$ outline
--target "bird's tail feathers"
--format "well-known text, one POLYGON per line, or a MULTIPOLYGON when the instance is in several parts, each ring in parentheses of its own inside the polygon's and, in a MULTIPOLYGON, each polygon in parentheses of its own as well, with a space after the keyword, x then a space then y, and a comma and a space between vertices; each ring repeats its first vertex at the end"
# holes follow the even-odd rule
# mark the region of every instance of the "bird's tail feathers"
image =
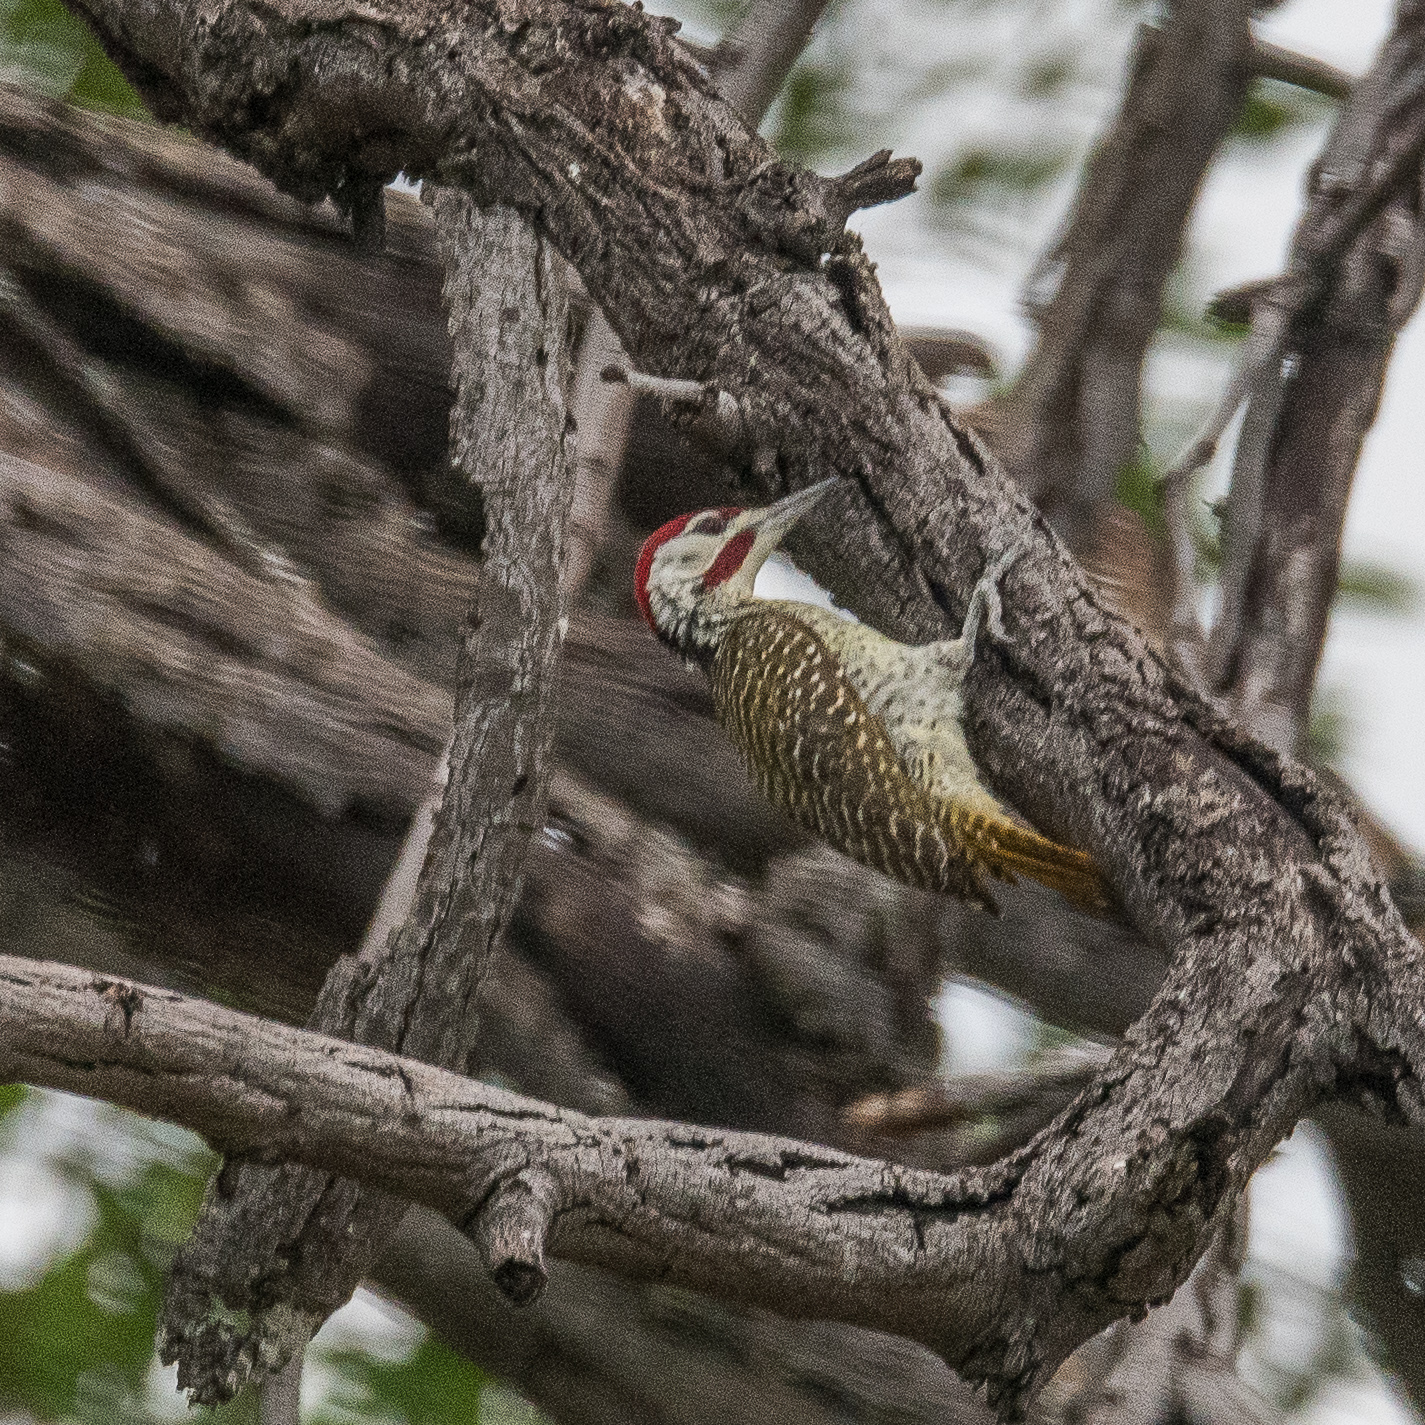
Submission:
POLYGON ((1091 914, 1102 915, 1114 909, 1115 899, 1093 860, 1085 853, 1062 845, 1002 815, 954 807, 952 811, 953 828, 966 850, 967 857, 976 867, 1012 884, 1021 874, 1061 894, 1076 907, 1091 914))

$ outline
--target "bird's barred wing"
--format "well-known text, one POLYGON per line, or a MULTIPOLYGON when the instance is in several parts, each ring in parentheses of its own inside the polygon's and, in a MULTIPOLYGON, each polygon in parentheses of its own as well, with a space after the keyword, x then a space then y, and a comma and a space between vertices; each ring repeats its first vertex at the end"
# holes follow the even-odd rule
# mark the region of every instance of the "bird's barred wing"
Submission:
POLYGON ((793 615, 771 607, 747 612, 725 633, 710 672, 717 717, 744 757, 765 796, 803 826, 852 858, 914 886, 951 893, 991 909, 995 908, 978 868, 960 851, 938 811, 938 803, 907 776, 886 731, 872 715, 822 638, 793 615))
POLYGON ((772 605, 743 614, 726 633, 710 670, 717 717, 741 752, 765 795, 797 822, 851 857, 909 884, 954 895, 995 910, 984 874, 1011 881, 1024 874, 1058 891, 1083 908, 1097 912, 1109 904, 1108 893, 1090 857, 1045 838, 1001 814, 936 796, 908 775, 885 728, 870 712, 833 652, 814 629, 794 615, 772 605))

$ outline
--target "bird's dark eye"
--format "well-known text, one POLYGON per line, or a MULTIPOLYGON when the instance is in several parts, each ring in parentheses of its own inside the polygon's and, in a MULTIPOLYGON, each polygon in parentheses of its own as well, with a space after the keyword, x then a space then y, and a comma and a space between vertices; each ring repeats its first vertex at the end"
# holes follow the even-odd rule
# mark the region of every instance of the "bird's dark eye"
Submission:
POLYGON ((724 506, 702 512, 693 519, 686 528, 686 532, 708 535, 719 535, 723 533, 734 518, 742 513, 741 507, 724 506))

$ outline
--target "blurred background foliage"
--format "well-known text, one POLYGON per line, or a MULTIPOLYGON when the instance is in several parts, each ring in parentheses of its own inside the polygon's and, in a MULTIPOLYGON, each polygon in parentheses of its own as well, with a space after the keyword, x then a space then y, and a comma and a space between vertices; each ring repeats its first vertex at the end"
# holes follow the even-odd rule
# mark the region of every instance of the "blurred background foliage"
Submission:
MULTIPOLYGON (((104 1106, 13 1086, 0 1087, 0 1210, 7 1230, 0 1234, 0 1419, 104 1425, 159 1425, 193 1416, 153 1352, 155 1326, 166 1266, 191 1229, 215 1157, 194 1135, 104 1106)), ((304 1382, 304 1418, 316 1425, 534 1425, 543 1418, 430 1336, 407 1315, 364 1294, 326 1327, 313 1345, 304 1382)), ((219 1425, 253 1425, 253 1402, 241 1399, 219 1410, 199 1412, 219 1425)))
POLYGON ((147 118, 147 112, 123 76, 103 52, 87 26, 73 15, 57 0, 0 0, 0 81, 25 85, 53 97, 62 98, 88 108, 132 118, 147 118))
MULTIPOLYGON (((1067 210, 1084 160, 1113 109, 1134 33, 1155 7, 1120 0, 835 0, 768 119, 765 131, 784 154, 825 171, 848 166, 882 145, 920 156, 926 167, 920 195, 888 213, 865 214, 867 235, 899 317, 923 325, 946 319, 979 329, 1011 373, 1024 353, 1028 333, 1016 303, 1067 210)), ((0 1233, 0 1420, 120 1425, 183 1420, 189 1413, 153 1356, 154 1323, 163 1270, 193 1221, 212 1156, 191 1136, 99 1105, 0 1087, 0 1233)), ((409 1425, 523 1425, 541 1418, 395 1310, 361 1299, 329 1324, 313 1347, 304 1396, 305 1418, 326 1425, 372 1420, 409 1425)), ((1221 264, 1195 231, 1173 281, 1146 383, 1144 446, 1117 484, 1120 501, 1158 523, 1158 475, 1203 417, 1244 332, 1205 318, 1221 264)), ((1255 1382, 1291 1411, 1305 1411, 1337 1382, 1362 1377, 1368 1345, 1346 1316, 1335 1286, 1259 1261, 1244 1274, 1249 1365, 1255 1382)), ((56 0, 0 0, 0 78, 107 113, 146 118, 142 104, 84 27, 56 0)), ((1333 111, 1327 102, 1270 80, 1257 82, 1222 161, 1247 152, 1269 161, 1318 148, 1333 111)), ((1342 595, 1379 615, 1411 612, 1418 600, 1413 580, 1386 565, 1352 563, 1342 572, 1342 595)), ((1351 699, 1329 684, 1321 690, 1313 737, 1318 756, 1332 761, 1350 741, 1351 699)), ((716 0, 681 0, 670 6, 695 41, 713 43, 739 8, 716 0)), ((974 1002, 970 1009, 1027 1060, 1037 1042, 1033 1032, 1011 1033, 1005 1007, 974 1002)), ((1205 569, 1215 567, 1219 539, 1210 501, 1220 468, 1203 489, 1198 543, 1205 569)), ((240 1401, 217 1415, 247 1422, 252 1404, 240 1401)), ((970 381, 953 394, 973 401, 988 388, 970 381)))

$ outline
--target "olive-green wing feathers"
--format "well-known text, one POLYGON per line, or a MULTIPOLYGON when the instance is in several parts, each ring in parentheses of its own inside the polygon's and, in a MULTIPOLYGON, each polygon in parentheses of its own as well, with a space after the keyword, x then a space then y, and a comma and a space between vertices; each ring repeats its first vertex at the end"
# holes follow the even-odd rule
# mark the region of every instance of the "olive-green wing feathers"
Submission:
POLYGON ((745 758, 764 794, 797 822, 852 858, 914 886, 955 895, 991 910, 997 909, 985 881, 986 873, 1012 882, 1020 873, 1054 888, 1085 909, 1101 910, 1109 904, 1107 892, 1092 860, 1004 817, 966 808, 932 794, 908 775, 886 730, 867 708, 838 661, 815 631, 796 617, 770 605, 741 616, 724 636, 710 672, 717 717, 745 758))

